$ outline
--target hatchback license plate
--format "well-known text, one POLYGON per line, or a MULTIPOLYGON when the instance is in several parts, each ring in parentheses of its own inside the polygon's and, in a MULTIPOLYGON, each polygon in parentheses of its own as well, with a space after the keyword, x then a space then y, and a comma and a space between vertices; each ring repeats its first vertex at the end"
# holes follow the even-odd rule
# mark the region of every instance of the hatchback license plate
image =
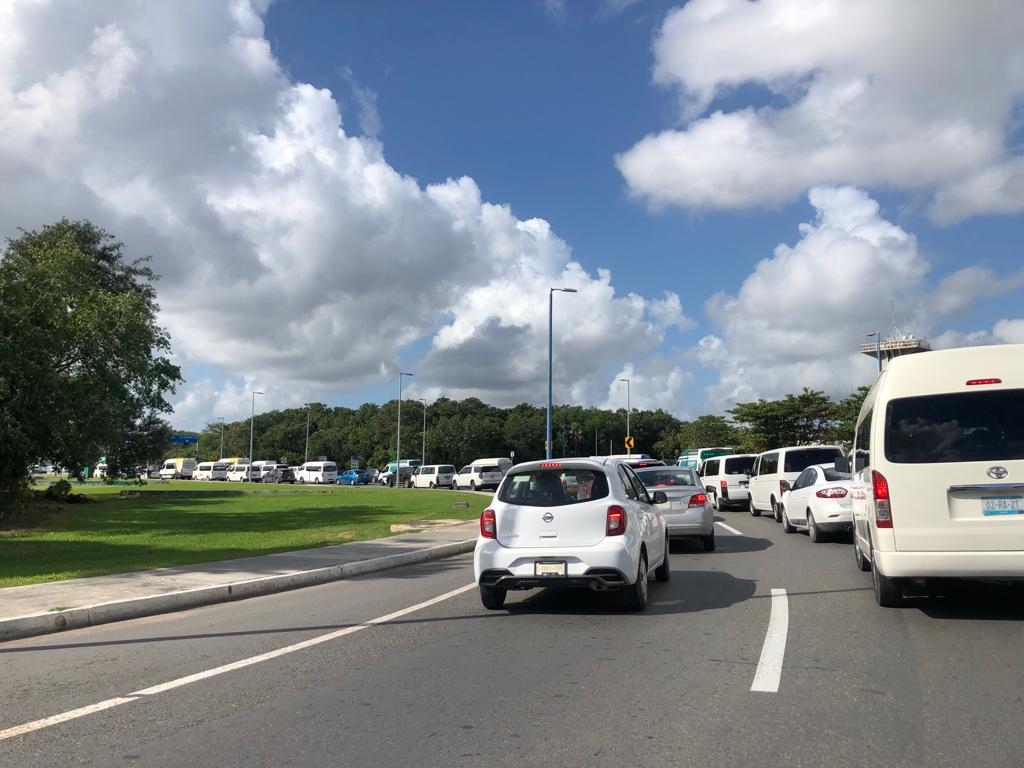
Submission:
POLYGON ((565 577, 567 574, 567 565, 565 561, 537 561, 535 564, 535 576, 550 577, 565 577))
POLYGON ((982 502, 983 516, 1016 515, 1024 514, 1024 497, 1020 496, 1014 496, 1012 497, 983 497, 982 502))

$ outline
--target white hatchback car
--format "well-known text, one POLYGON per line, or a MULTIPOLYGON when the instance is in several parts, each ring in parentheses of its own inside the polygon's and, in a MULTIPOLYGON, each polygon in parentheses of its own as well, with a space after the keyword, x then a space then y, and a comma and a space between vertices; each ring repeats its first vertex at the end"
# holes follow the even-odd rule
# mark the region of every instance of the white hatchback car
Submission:
POLYGON ((850 494, 851 473, 836 470, 833 463, 809 466, 796 479, 789 490, 784 492, 780 501, 783 528, 787 534, 799 530, 807 530, 811 541, 816 543, 822 541, 827 533, 848 531, 852 530, 852 498, 850 494))
POLYGON ((489 508, 480 517, 480 533, 474 553, 474 571, 483 605, 490 610, 503 607, 508 590, 540 588, 587 588, 597 591, 617 590, 624 593, 629 609, 644 610, 648 599, 648 579, 651 571, 658 582, 670 580, 668 530, 656 504, 666 504, 668 496, 659 491, 651 495, 631 468, 613 460, 565 459, 530 462, 514 466, 505 476, 489 508))

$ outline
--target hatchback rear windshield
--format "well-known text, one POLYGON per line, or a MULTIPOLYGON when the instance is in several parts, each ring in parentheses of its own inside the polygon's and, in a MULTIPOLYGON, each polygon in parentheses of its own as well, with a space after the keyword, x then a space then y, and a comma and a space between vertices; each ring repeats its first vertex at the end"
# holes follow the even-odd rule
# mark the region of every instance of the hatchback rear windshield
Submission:
POLYGON ((672 467, 660 467, 658 468, 638 469, 637 474, 646 487, 653 490, 665 488, 695 486, 697 482, 692 470, 688 468, 672 467))
POLYGON ((750 474, 756 457, 748 456, 749 457, 729 458, 724 459, 724 474, 729 475, 750 474))
POLYGON ((529 471, 518 472, 507 476, 499 491, 498 500, 508 503, 525 506, 556 506, 573 504, 607 497, 609 493, 608 482, 604 473, 596 470, 564 468, 559 470, 529 471))
POLYGON ((784 465, 784 472, 801 472, 809 466, 817 464, 833 463, 837 456, 841 456, 841 451, 835 448, 808 448, 788 451, 787 450, 784 465))
POLYGON ((887 405, 885 421, 885 457, 895 463, 938 463, 1024 459, 1024 389, 954 393, 894 399, 887 405))

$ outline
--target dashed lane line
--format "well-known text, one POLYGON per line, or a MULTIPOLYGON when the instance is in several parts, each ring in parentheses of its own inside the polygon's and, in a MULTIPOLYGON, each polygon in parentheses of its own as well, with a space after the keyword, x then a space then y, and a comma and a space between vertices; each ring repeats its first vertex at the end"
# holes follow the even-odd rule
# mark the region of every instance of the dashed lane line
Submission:
POLYGON ((732 527, 721 521, 715 521, 715 524, 732 533, 736 535, 744 535, 742 532, 732 527))
POLYGON ((788 597, 785 589, 771 588, 771 609, 768 627, 758 665, 750 691, 775 693, 779 689, 785 652, 788 630, 788 597))

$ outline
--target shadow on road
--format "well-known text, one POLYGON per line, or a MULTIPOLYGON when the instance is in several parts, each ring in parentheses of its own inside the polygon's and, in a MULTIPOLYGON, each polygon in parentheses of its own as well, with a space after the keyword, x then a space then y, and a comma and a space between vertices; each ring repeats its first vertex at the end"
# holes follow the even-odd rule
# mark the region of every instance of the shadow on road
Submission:
POLYGON ((527 595, 522 599, 516 599, 516 592, 509 593, 508 613, 512 615, 520 614, 556 613, 576 615, 625 615, 638 617, 697 612, 724 608, 751 598, 755 594, 756 581, 740 579, 722 571, 690 571, 674 569, 669 583, 650 583, 648 610, 638 613, 625 613, 623 593, 613 592, 593 592, 589 590, 536 590, 517 594, 527 595))
POLYGON ((746 535, 740 536, 716 532, 716 551, 706 553, 699 539, 673 538, 670 543, 670 553, 675 554, 696 555, 722 553, 737 553, 763 551, 772 546, 772 542, 768 539, 751 537, 746 535))
POLYGON ((910 584, 906 586, 905 608, 916 608, 930 618, 941 620, 1007 621, 1024 621, 1024 585, 993 584, 950 580, 927 580, 924 585, 910 584))

